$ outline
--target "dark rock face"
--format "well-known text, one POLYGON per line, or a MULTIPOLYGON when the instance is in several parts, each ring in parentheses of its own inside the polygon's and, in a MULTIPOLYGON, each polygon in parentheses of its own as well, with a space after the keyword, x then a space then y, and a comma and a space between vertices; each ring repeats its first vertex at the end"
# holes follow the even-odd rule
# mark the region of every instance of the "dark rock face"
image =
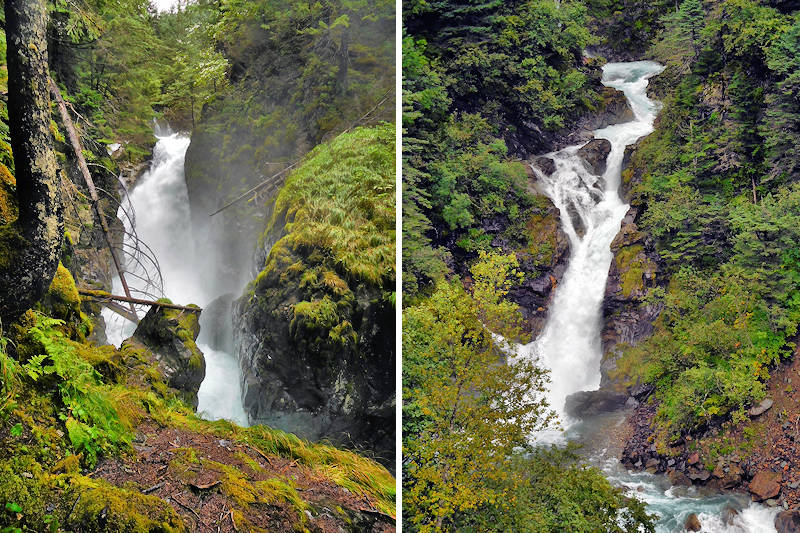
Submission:
POLYGON ((203 342, 208 344, 213 350, 232 351, 233 343, 232 306, 234 299, 233 293, 228 293, 219 297, 204 307, 199 323, 203 334, 203 342))
POLYGON ((162 308, 153 306, 140 322, 132 337, 124 342, 144 347, 153 353, 158 363, 158 367, 168 385, 177 390, 186 401, 196 409, 198 401, 197 392, 205 376, 206 366, 204 356, 195 343, 200 330, 198 313, 162 308))
POLYGON ((311 440, 329 439, 336 444, 366 448, 377 453, 379 461, 391 468, 394 462, 395 436, 395 309, 382 295, 383 288, 352 280, 344 281, 326 266, 313 263, 319 258, 306 256, 300 251, 287 249, 279 254, 283 259, 273 268, 268 266, 244 295, 234 303, 234 347, 242 371, 244 408, 252 424, 263 424, 294 433, 311 440), (289 267, 303 264, 306 275, 318 271, 320 283, 315 286, 301 280, 301 272, 289 267), (335 315, 336 320, 326 318, 335 315))
MULTIPOLYGON (((537 250, 531 250, 517 254, 521 270, 527 274, 523 282, 509 290, 509 297, 520 306, 522 313, 529 325, 529 330, 535 338, 542 329, 547 317, 547 310, 555 293, 554 291, 566 270, 569 256, 569 241, 561 226, 560 211, 546 198, 548 207, 543 215, 534 217, 528 224, 531 232, 531 246, 537 250), (539 254, 538 250, 548 250, 539 254)), ((545 196, 539 196, 544 200, 545 196)))
POLYGON ((664 283, 658 263, 659 258, 651 238, 646 233, 639 231, 636 221, 638 210, 632 207, 621 224, 621 230, 610 246, 615 257, 611 265, 607 282, 603 308, 604 328, 602 332, 603 352, 604 356, 601 363, 601 388, 621 392, 625 389, 622 378, 613 375, 620 352, 614 348, 621 343, 633 346, 653 333, 653 323, 661 310, 661 306, 653 304, 643 305, 643 300, 650 288, 664 283))
POLYGON ((800 533, 800 510, 794 509, 792 510, 782 511, 777 516, 774 523, 777 533, 800 533))
POLYGON ((580 148, 577 153, 583 159, 586 164, 588 169, 595 175, 602 176, 606 169, 606 160, 611 150, 611 143, 606 139, 593 139, 580 148))
POLYGON ((551 176, 555 172, 556 168, 554 160, 548 157, 540 156, 532 159, 531 162, 534 165, 540 170, 547 176, 551 176))
POLYGON ((618 394, 613 392, 601 390, 595 391, 583 391, 572 394, 566 398, 565 410, 568 415, 576 418, 583 419, 589 418, 597 415, 603 413, 615 411, 625 407, 628 397, 626 394, 618 394))
POLYGON ((634 119, 634 114, 622 92, 609 87, 602 87, 601 92, 602 101, 599 107, 601 112, 588 112, 574 124, 570 126, 569 131, 561 133, 553 144, 551 149, 558 149, 592 140, 594 130, 621 123, 628 122, 634 119))

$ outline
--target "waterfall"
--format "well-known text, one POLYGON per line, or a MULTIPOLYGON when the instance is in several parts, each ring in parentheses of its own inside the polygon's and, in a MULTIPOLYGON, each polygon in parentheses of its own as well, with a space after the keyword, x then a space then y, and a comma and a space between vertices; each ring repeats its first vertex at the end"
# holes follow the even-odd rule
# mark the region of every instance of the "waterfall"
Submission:
MULTIPOLYGON (((184 304, 194 303, 203 307, 221 294, 210 274, 217 254, 198 245, 192 230, 188 193, 184 173, 184 160, 190 141, 189 136, 156 129, 157 139, 150 168, 123 201, 123 206, 130 205, 136 217, 132 220, 125 216, 121 207, 119 217, 130 231, 133 224, 138 237, 150 247, 158 261, 163 279, 164 295, 177 303, 184 304)), ((203 329, 196 342, 206 358, 206 375, 198 393, 198 414, 209 419, 228 419, 243 425, 247 425, 247 417, 242 407, 240 371, 235 357, 230 353, 212 349, 205 341, 203 329)), ((103 316, 106 321, 106 332, 109 342, 118 346, 135 331, 135 324, 104 308, 103 316)), ((133 291, 146 291, 141 279, 125 276, 133 291)), ((122 294, 121 282, 116 277, 113 289, 114 294, 122 294)))
POLYGON ((542 190, 560 211, 563 229, 570 241, 570 257, 569 264, 555 295, 544 330, 536 340, 521 348, 521 354, 536 358, 550 370, 551 382, 547 397, 552 408, 562 414, 566 397, 577 391, 598 389, 600 381, 602 306, 608 273, 613 258, 610 246, 629 207, 620 199, 618 191, 625 148, 653 130, 653 125, 659 106, 645 95, 648 79, 663 69, 658 63, 643 61, 628 63, 609 63, 603 67, 602 84, 623 91, 636 117, 631 121, 594 131, 595 138, 606 139, 612 144, 604 174, 599 177, 587 169, 578 152, 583 145, 573 146, 545 155, 555 161, 555 171, 549 176, 534 168, 542 190))
MULTIPOLYGON (((623 91, 634 114, 632 121, 594 131, 595 138, 608 140, 611 144, 605 171, 601 177, 589 171, 578 153, 585 143, 544 155, 555 161, 555 170, 549 177, 534 167, 541 189, 560 211, 563 230, 569 239, 571 256, 562 280, 556 290, 545 327, 537 339, 518 349, 518 356, 535 358, 551 372, 547 396, 550 404, 564 420, 564 402, 570 394, 585 390, 596 390, 600 383, 602 308, 608 274, 613 256, 610 246, 629 207, 620 198, 618 192, 625 148, 652 131, 659 104, 649 99, 646 93, 649 78, 662 71, 663 67, 653 61, 610 63, 603 67, 602 84, 623 91)), ((750 501, 740 495, 705 493, 694 487, 672 487, 664 476, 626 470, 607 449, 586 453, 586 459, 601 469, 612 483, 625 489, 648 504, 648 511, 658 514, 657 533, 682 532, 686 518, 692 513, 697 513, 704 533, 775 533, 773 522, 778 511, 750 501), (738 513, 726 514, 726 509, 737 509, 738 513)), ((590 423, 570 423, 566 432, 546 431, 531 437, 538 442, 561 442, 569 438, 583 440, 597 431, 590 423)))

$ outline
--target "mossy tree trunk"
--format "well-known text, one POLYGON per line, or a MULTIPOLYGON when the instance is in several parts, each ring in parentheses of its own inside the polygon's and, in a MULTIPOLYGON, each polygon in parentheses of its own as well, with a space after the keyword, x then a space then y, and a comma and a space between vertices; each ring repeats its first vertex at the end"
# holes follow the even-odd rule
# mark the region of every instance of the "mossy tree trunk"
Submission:
POLYGON ((63 235, 63 216, 58 174, 50 129, 50 106, 48 80, 48 62, 46 38, 47 12, 44 0, 5 0, 8 77, 8 108, 11 142, 14 157, 19 213, 18 220, 0 229, 0 316, 5 324, 16 318, 42 297, 50 284, 58 265, 63 235))

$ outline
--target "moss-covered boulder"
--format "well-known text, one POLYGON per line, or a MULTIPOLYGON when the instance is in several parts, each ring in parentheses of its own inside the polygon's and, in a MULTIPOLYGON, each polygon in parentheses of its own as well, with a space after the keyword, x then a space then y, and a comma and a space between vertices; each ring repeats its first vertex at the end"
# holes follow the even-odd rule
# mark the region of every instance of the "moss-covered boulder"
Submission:
MULTIPOLYGON (((159 369, 168 385, 180 392, 185 401, 196 408, 198 402, 197 395, 200 385, 205 377, 206 367, 205 359, 195 342, 200 331, 199 320, 199 312, 171 309, 153 306, 140 322, 131 339, 126 340, 123 347, 127 344, 143 346, 153 353, 158 363, 159 369)), ((171 303, 168 299, 162 299, 163 303, 171 303)))
POLYGON ((264 423, 314 440, 327 438, 341 444, 364 446, 378 453, 389 465, 394 457, 395 396, 394 215, 394 127, 387 125, 371 128, 360 128, 314 150, 306 163, 291 176, 275 202, 272 221, 263 239, 265 248, 264 268, 234 306, 234 338, 244 382, 244 406, 252 423, 264 423))

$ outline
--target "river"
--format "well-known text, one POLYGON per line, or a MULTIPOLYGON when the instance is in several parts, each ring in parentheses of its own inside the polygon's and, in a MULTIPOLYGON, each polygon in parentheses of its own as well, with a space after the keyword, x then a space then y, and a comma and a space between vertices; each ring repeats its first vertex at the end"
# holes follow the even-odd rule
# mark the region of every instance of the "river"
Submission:
MULTIPOLYGON (((156 128, 157 142, 154 148, 150 169, 144 173, 123 201, 123 205, 130 205, 135 216, 134 220, 130 220, 120 212, 119 217, 129 230, 133 224, 140 239, 151 248, 161 267, 164 295, 173 301, 184 305, 194 303, 203 307, 221 295, 224 289, 220 289, 210 273, 217 254, 203 247, 192 233, 189 199, 184 173, 184 160, 190 141, 188 136, 156 128)), ((206 358, 206 375, 198 393, 198 413, 206 419, 229 419, 241 425, 247 425, 247 417, 242 406, 240 371, 231 346, 224 351, 211 349, 202 328, 197 343, 206 358)), ((106 321, 106 332, 109 342, 117 346, 134 332, 135 324, 104 308, 103 316, 106 321)), ((145 290, 140 279, 125 277, 132 289, 145 290)), ((123 294, 120 280, 115 278, 113 290, 115 294, 123 294)))
MULTIPOLYGON (((649 511, 659 516, 657 531, 663 533, 682 531, 686 519, 690 513, 697 513, 704 533, 775 533, 774 521, 777 510, 751 503, 747 497, 699 491, 695 488, 672 487, 664 476, 626 470, 618 461, 619 451, 593 441, 602 428, 596 423, 579 423, 565 416, 564 407, 566 397, 578 391, 597 390, 600 383, 602 308, 608 274, 613 256, 610 246, 629 207, 618 195, 625 148, 652 131, 660 105, 647 96, 648 79, 664 70, 660 64, 648 61, 622 63, 608 63, 603 68, 602 84, 623 91, 634 114, 634 120, 596 130, 593 137, 611 142, 605 173, 599 177, 587 169, 577 152, 585 143, 547 154, 555 163, 556 170, 549 176, 534 168, 541 189, 561 212, 562 227, 570 242, 570 259, 562 280, 556 291, 544 329, 537 339, 520 349, 520 355, 535 358, 550 371, 551 382, 547 394, 550 404, 559 415, 565 432, 552 430, 531 437, 538 442, 562 442, 568 439, 586 442, 585 456, 588 461, 601 469, 612 483, 625 488, 648 504, 649 511)), ((603 421, 618 423, 622 420, 617 416, 603 421)))

